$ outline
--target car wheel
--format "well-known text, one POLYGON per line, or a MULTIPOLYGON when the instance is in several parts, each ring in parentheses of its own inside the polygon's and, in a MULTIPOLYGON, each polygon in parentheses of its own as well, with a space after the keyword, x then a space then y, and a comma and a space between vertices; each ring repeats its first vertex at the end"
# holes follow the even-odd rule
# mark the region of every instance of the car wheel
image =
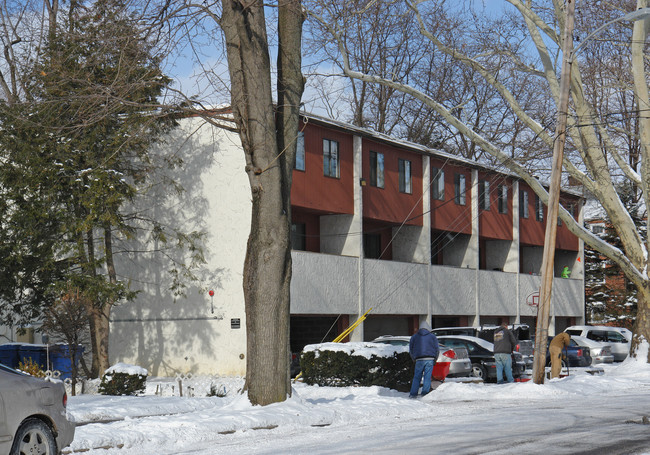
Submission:
POLYGON ((40 420, 35 418, 30 418, 23 423, 19 428, 16 434, 10 455, 22 455, 33 454, 56 455, 58 452, 55 438, 51 429, 47 424, 40 420))
POLYGON ((487 380, 487 372, 485 368, 485 367, 478 363, 473 363, 472 366, 472 376, 475 377, 482 379, 485 381, 487 380))

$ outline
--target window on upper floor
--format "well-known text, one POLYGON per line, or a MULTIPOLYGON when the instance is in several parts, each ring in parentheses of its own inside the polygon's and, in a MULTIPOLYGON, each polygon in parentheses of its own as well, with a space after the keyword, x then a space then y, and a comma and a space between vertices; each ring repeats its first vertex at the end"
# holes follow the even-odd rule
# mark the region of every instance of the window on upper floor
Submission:
POLYGON ((412 194, 412 184, 411 165, 411 161, 402 159, 398 159, 399 183, 399 192, 412 194))
POLYGON ((466 176, 463 174, 455 174, 454 178, 455 200, 456 204, 461 205, 466 205, 466 176))
POLYGON ((536 220, 539 221, 543 221, 544 217, 543 212, 543 204, 539 196, 535 195, 535 212, 536 220))
POLYGON ((292 223, 291 228, 291 235, 290 239, 291 243, 291 248, 294 250, 306 251, 306 227, 305 223, 292 223))
POLYGON ((489 181, 479 181, 479 208, 482 210, 490 210, 490 186, 489 181))
POLYGON ((384 154, 372 151, 370 151, 369 163, 370 165, 370 175, 369 173, 370 186, 372 186, 380 188, 384 188, 384 154))
POLYGON ((595 234, 603 234, 605 231, 605 227, 602 225, 593 225, 592 228, 592 232, 595 234))
POLYGON ((498 209, 499 213, 504 214, 508 214, 508 188, 504 185, 500 185, 498 188, 498 209))
POLYGON ((295 162, 294 169, 304 171, 305 169, 305 148, 304 133, 299 131, 297 139, 296 157, 295 162))
POLYGON ((340 178, 339 150, 339 143, 336 141, 327 139, 323 139, 323 157, 324 175, 329 177, 340 178))
POLYGON ((439 168, 432 168, 433 179, 432 186, 432 198, 436 200, 440 200, 444 201, 445 197, 445 193, 444 170, 439 168))
POLYGON ((529 209, 528 202, 529 204, 528 196, 528 192, 524 190, 520 190, 519 195, 519 209, 520 217, 527 219, 529 216, 529 209))

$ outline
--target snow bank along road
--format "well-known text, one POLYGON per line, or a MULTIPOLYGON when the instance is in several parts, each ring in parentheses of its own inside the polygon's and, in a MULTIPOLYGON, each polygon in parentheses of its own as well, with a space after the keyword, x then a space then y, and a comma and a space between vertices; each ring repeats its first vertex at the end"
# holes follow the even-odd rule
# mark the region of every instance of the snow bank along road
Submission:
POLYGON ((644 416, 650 419, 650 371, 645 364, 640 370, 619 367, 613 368, 601 376, 577 375, 539 385, 529 383, 501 385, 446 383, 427 396, 416 400, 408 399, 406 394, 379 387, 361 388, 312 387, 296 383, 294 396, 285 402, 265 407, 251 407, 245 396, 235 395, 222 398, 131 397, 71 397, 69 411, 79 424, 99 419, 125 419, 110 423, 90 423, 79 426, 73 443, 66 453, 139 455, 168 454, 363 454, 397 454, 415 452, 449 454, 581 454, 650 454, 650 425, 642 423, 644 416))

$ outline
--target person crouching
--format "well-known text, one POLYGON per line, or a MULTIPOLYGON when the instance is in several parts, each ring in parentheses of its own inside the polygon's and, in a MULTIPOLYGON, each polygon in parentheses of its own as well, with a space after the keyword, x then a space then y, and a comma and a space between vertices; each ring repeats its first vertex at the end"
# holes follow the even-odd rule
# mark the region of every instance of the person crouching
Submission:
POLYGON ((418 332, 411 337, 409 344, 409 352, 411 357, 415 362, 415 369, 410 392, 410 398, 416 398, 420 387, 422 381, 422 397, 431 391, 431 380, 433 368, 439 353, 439 346, 437 338, 431 331, 431 327, 428 322, 424 321, 420 325, 418 332))

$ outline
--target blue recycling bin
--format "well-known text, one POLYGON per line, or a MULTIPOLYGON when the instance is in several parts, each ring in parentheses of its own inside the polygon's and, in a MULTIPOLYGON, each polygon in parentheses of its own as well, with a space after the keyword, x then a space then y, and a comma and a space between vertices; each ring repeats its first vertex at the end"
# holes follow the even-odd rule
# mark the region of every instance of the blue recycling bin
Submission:
POLYGON ((19 362, 25 363, 29 359, 31 359, 33 363, 37 364, 44 371, 48 369, 47 358, 47 348, 45 345, 27 344, 22 344, 19 347, 18 355, 19 353, 19 362))
POLYGON ((7 343, 9 344, 0 345, 0 363, 4 364, 4 365, 14 369, 18 367, 19 359, 19 350, 20 344, 12 343, 7 343))
MULTIPOLYGON (((52 366, 52 370, 59 371, 60 373, 59 379, 72 378, 72 364, 70 356, 71 352, 70 346, 66 344, 51 345, 49 354, 50 362, 52 366)), ((80 345, 76 346, 75 359, 75 363, 77 367, 79 365, 79 361, 84 351, 84 347, 80 345)))

